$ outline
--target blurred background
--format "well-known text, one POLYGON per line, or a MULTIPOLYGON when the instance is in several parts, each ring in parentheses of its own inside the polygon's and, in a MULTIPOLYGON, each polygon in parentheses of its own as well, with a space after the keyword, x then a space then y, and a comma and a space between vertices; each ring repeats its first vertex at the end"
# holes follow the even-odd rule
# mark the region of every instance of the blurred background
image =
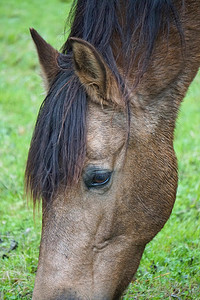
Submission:
MULTIPOLYGON (((0 299, 31 299, 38 259, 41 225, 41 215, 39 207, 36 211, 34 220, 32 204, 24 196, 24 189, 23 185, 25 165, 31 137, 39 108, 44 98, 44 92, 35 49, 29 33, 29 27, 33 27, 51 44, 59 50, 67 37, 64 30, 72 1, 56 0, 1 0, 0 5, 0 299)), ((123 299, 200 299, 200 239, 200 109, 200 73, 192 84, 181 108, 175 134, 175 146, 179 163, 179 185, 176 203, 171 217, 166 226, 147 247, 137 274, 135 283, 131 285, 123 299)))

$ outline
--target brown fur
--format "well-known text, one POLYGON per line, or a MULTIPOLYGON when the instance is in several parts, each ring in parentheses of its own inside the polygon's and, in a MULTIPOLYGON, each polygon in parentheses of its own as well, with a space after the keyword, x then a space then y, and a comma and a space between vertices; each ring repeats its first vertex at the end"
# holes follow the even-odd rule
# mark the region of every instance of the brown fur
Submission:
POLYGON ((45 87, 48 92, 48 90, 57 74, 60 70, 60 68, 57 62, 57 59, 59 54, 57 50, 56 50, 41 37, 37 32, 37 31, 32 28, 30 28, 30 32, 35 44, 37 50, 40 63, 42 72, 42 75, 44 82, 45 87))
MULTIPOLYGON (((175 201, 178 177, 176 158, 173 147, 173 138, 176 118, 180 104, 200 65, 200 2, 187 0, 185 4, 185 14, 181 16, 185 35, 185 50, 181 50, 179 38, 175 29, 170 32, 168 43, 159 35, 149 65, 141 81, 134 90, 132 87, 135 81, 135 69, 126 79, 126 87, 129 92, 131 117, 129 143, 127 148, 127 121, 123 97, 114 76, 103 58, 93 46, 77 38, 71 40, 73 48, 75 71, 88 94, 87 133, 87 151, 83 169, 83 173, 91 166, 114 171, 110 184, 100 189, 87 189, 81 177, 78 183, 67 190, 61 186, 51 203, 43 200, 43 225, 39 263, 33 295, 33 299, 93 299, 97 300, 110 299, 118 299, 133 277, 136 271, 146 244, 159 232, 169 218, 175 201)), ((58 70, 54 55, 47 53, 56 53, 49 48, 46 52, 53 70, 58 70)), ((48 81, 53 81, 46 69, 46 63, 41 49, 38 53, 48 81)), ((118 68, 123 68, 118 57, 118 68)), ((113 44, 119 41, 113 37, 113 44)), ((46 44, 43 48, 51 47, 46 44)))

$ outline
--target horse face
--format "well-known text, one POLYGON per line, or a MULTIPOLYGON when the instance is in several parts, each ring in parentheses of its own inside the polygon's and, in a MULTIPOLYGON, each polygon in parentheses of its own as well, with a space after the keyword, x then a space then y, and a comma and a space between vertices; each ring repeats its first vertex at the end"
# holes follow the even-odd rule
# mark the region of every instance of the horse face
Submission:
MULTIPOLYGON (((73 39, 74 68, 76 73, 88 94, 87 131, 87 151, 81 178, 78 183, 67 189, 61 187, 50 202, 43 201, 43 224, 39 262, 34 291, 32 299, 118 299, 122 293, 132 279, 137 269, 146 244, 158 233, 168 219, 172 209, 176 193, 177 181, 176 160, 173 149, 173 134, 165 136, 165 130, 157 126, 156 118, 149 108, 139 104, 138 95, 130 92, 130 109, 131 124, 129 129, 127 122, 126 104, 113 74, 100 55, 93 46, 79 39, 73 39), (127 130, 131 132, 127 142, 127 130)), ((51 58, 59 54, 50 48, 51 58)), ((56 70, 56 66, 52 64, 52 70, 56 70)))

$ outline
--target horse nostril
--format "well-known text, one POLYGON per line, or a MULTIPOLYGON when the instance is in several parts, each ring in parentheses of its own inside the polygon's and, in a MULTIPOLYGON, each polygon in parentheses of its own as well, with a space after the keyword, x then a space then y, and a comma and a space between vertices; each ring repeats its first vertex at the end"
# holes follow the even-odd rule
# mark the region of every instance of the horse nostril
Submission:
POLYGON ((66 291, 59 295, 55 298, 51 298, 51 300, 80 300, 83 299, 81 300, 85 299, 80 297, 81 296, 78 296, 76 292, 71 291, 71 289, 68 291, 66 291))
POLYGON ((93 251, 95 252, 99 252, 109 245, 109 241, 107 239, 105 242, 97 244, 93 246, 93 251))

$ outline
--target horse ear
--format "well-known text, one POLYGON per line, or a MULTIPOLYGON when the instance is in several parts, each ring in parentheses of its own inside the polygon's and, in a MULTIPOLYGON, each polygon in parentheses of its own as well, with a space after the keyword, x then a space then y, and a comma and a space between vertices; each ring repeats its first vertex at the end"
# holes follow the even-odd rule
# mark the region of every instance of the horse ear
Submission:
POLYGON ((96 102, 98 102, 109 105, 114 103, 124 107, 124 103, 120 94, 116 79, 102 57, 94 47, 89 43, 79 38, 72 37, 68 40, 71 42, 73 53, 75 73, 78 75, 80 81, 85 87, 90 98, 96 102))
POLYGON ((30 27, 30 31, 31 35, 36 47, 42 71, 42 73, 46 89, 48 90, 55 77, 59 71, 60 70, 59 66, 57 62, 57 59, 60 53, 56 50, 41 37, 35 29, 31 28, 30 27))

